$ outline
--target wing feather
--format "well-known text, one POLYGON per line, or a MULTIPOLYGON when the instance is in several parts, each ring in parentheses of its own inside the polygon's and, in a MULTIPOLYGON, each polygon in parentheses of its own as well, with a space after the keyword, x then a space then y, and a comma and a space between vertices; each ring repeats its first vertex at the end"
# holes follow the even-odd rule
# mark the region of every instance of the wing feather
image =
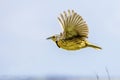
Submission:
POLYGON ((86 23, 80 15, 79 15, 75 12, 73 11, 75 10, 70 10, 72 11, 68 10, 68 12, 66 12, 64 11, 62 15, 61 13, 59 18, 58 16, 59 23, 60 22, 63 29, 63 33, 62 37, 65 39, 74 38, 72 37, 78 36, 87 38, 88 36, 88 27, 86 23))

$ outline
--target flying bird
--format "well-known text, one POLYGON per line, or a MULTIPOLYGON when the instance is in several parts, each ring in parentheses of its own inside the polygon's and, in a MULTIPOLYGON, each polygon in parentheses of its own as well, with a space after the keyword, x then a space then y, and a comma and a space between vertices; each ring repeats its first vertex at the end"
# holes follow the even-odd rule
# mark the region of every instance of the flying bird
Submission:
POLYGON ((63 30, 63 32, 59 34, 57 34, 47 38, 47 39, 51 39, 55 42, 58 47, 66 50, 79 50, 83 48, 90 47, 96 49, 102 49, 102 48, 91 43, 87 41, 88 35, 88 31, 89 33, 88 27, 86 23, 80 15, 75 12, 73 11, 75 10, 68 10, 67 12, 65 11, 61 14, 60 15, 58 18, 58 20, 63 30))

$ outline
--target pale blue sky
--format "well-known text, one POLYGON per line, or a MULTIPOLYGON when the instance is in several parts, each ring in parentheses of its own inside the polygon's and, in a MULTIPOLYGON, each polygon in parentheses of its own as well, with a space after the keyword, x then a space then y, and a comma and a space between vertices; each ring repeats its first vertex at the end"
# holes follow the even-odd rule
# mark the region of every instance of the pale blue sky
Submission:
POLYGON ((0 0, 0 76, 5 75, 18 75, 16 76, 23 75, 41 76, 56 75, 65 75, 70 76, 68 75, 77 76, 95 76, 97 72, 98 76, 105 76, 107 75, 105 69, 105 67, 107 67, 109 71, 111 76, 120 76, 120 48, 119 44, 120 38, 120 0, 78 0, 65 0, 12 0, 0 0), (61 12, 68 10, 69 9, 73 9, 84 18, 88 25, 90 31, 88 40, 93 43, 97 44, 103 48, 103 50, 99 51, 95 50, 91 48, 88 48, 76 51, 68 51, 61 49, 60 49, 50 40, 46 40, 46 38, 54 34, 58 34, 62 31, 57 19, 57 15, 58 17, 61 12))

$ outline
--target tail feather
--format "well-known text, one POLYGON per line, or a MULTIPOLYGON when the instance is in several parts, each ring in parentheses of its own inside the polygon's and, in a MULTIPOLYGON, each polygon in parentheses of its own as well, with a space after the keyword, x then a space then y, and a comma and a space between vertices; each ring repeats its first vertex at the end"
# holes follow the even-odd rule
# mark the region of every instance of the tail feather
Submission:
POLYGON ((101 50, 102 48, 93 44, 90 43, 86 44, 89 46, 87 47, 91 47, 98 50, 101 50))

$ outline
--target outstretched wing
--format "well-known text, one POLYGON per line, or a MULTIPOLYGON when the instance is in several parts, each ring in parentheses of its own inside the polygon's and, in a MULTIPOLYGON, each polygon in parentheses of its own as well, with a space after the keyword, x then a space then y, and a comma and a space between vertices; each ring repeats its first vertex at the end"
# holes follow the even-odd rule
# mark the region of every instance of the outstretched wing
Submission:
POLYGON ((65 39, 74 38, 72 37, 78 36, 87 38, 88 34, 88 27, 86 23, 83 19, 82 17, 72 10, 73 11, 68 10, 68 12, 66 12, 64 11, 62 15, 61 13, 59 18, 58 16, 58 19, 63 29, 63 33, 61 34, 64 36, 61 36, 65 39))

